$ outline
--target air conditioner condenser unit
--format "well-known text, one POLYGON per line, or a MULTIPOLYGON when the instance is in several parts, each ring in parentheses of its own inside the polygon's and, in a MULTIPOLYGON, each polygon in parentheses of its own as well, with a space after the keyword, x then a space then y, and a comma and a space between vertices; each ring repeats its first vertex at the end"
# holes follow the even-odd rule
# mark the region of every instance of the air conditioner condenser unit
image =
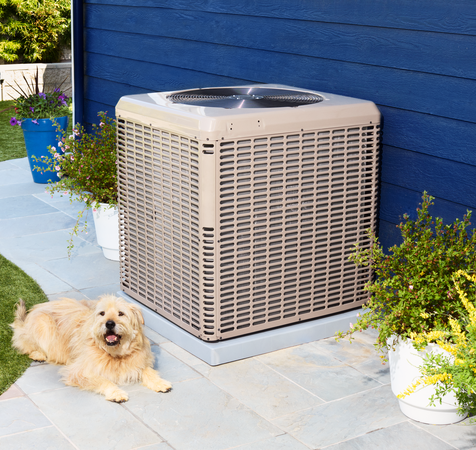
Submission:
POLYGON ((365 247, 370 245, 364 231, 376 227, 378 194, 380 113, 372 102, 320 92, 278 85, 254 85, 144 94, 122 97, 116 108, 118 127, 118 164, 121 264, 121 289, 129 296, 200 339, 213 342, 355 309, 368 299, 362 287, 372 277, 369 267, 356 267, 348 258, 356 242, 365 247))

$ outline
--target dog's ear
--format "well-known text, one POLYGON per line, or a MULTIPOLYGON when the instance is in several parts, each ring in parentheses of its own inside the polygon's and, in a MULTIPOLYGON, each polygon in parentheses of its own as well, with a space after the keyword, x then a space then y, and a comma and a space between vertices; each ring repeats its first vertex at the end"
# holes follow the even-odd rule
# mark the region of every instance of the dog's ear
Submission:
POLYGON ((139 306, 133 304, 129 304, 129 306, 131 310, 137 321, 141 323, 142 324, 144 324, 144 320, 140 307, 137 307, 139 306))

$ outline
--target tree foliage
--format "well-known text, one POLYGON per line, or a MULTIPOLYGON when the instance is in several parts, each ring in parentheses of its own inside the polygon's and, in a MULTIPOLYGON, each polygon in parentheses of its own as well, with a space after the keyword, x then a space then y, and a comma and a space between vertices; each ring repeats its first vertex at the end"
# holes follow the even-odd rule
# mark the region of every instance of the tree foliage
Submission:
POLYGON ((70 44, 70 0, 0 0, 0 57, 7 62, 57 62, 60 58, 61 48, 70 44))

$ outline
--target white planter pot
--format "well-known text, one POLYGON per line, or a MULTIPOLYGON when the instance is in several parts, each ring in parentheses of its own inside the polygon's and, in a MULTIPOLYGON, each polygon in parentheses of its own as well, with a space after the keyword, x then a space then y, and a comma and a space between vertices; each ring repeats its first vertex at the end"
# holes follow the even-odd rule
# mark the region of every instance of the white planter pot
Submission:
MULTIPOLYGON (((435 352, 449 355, 449 353, 442 349, 436 344, 429 344, 423 351, 418 351, 414 348, 411 340, 402 341, 395 338, 390 338, 387 342, 390 348, 389 353, 389 361, 392 392, 396 395, 400 394, 421 377, 421 374, 418 368, 422 365, 423 357, 429 352, 435 352), (391 350, 391 342, 395 340, 395 350, 391 350)), ((457 404, 453 392, 443 397, 441 405, 437 400, 434 406, 430 406, 429 398, 435 393, 435 387, 432 385, 420 385, 415 392, 398 401, 401 410, 407 417, 420 422, 431 424, 451 424, 462 420, 467 416, 462 416, 457 413, 457 404)))
POLYGON ((93 210, 93 216, 95 227, 98 244, 102 247, 103 253, 106 258, 115 261, 119 261, 119 237, 118 212, 116 207, 110 208, 107 204, 99 203, 93 210))

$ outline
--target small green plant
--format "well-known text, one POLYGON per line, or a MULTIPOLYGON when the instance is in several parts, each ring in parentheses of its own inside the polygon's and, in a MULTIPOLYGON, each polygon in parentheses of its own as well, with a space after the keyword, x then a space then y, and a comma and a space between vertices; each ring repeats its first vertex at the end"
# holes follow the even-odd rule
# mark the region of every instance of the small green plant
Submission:
POLYGON ((476 275, 470 274, 463 270, 458 270, 454 275, 453 279, 456 292, 463 309, 458 318, 449 317, 449 329, 440 328, 429 332, 416 333, 412 337, 418 346, 425 347, 431 342, 436 342, 442 349, 446 350, 446 354, 431 352, 424 357, 422 366, 418 367, 422 376, 417 380, 397 397, 404 398, 414 392, 420 387, 431 384, 435 386, 435 394, 429 399, 433 406, 437 400, 441 404, 443 397, 449 393, 453 392, 456 398, 459 410, 462 415, 475 409, 476 405, 476 310, 474 303, 476 296, 476 275), (468 299, 468 293, 472 300, 468 299))
POLYGON ((404 242, 389 249, 390 253, 385 254, 375 235, 371 230, 366 231, 372 245, 368 248, 361 248, 357 243, 350 258, 355 264, 365 266, 370 265, 374 272, 375 278, 366 284, 365 288, 370 294, 370 299, 364 306, 364 311, 349 331, 337 333, 337 339, 347 336, 352 337, 353 333, 373 327, 379 331, 375 347, 385 353, 388 338, 396 335, 405 340, 419 333, 428 333, 434 330, 450 330, 450 318, 458 319, 465 313, 462 304, 456 300, 457 293, 453 283, 453 275, 456 270, 476 271, 476 235, 474 231, 469 232, 471 212, 469 210, 462 220, 457 219, 453 224, 444 225, 441 218, 432 218, 428 210, 433 203, 434 198, 423 192, 421 208, 417 209, 417 220, 410 220, 408 215, 404 215, 404 222, 398 225, 404 242))
MULTIPOLYGON (((61 196, 69 195, 71 203, 75 201, 86 203, 84 209, 78 213, 77 221, 72 231, 68 246, 68 254, 70 258, 73 245, 73 237, 78 235, 80 228, 80 222, 85 212, 90 208, 96 208, 98 203, 105 203, 112 207, 117 205, 116 133, 116 123, 103 112, 99 112, 100 121, 99 125, 93 124, 91 133, 87 133, 85 129, 78 124, 73 128, 73 134, 67 137, 58 126, 59 135, 58 147, 49 147, 50 157, 45 157, 40 160, 33 158, 38 162, 45 163, 48 171, 56 172, 60 179, 58 182, 49 183, 45 190, 52 195, 58 192, 61 196)), ((42 172, 45 169, 35 166, 35 170, 42 172)), ((81 230, 87 231, 87 220, 81 230)))
POLYGON ((52 93, 40 93, 28 96, 29 97, 21 97, 16 100, 15 111, 17 117, 11 117, 10 122, 11 126, 20 125, 23 119, 33 119, 34 124, 39 119, 52 119, 69 115, 70 113, 70 99, 63 93, 58 88, 52 93))
POLYGON ((62 46, 70 46, 70 0, 0 0, 0 57, 8 62, 22 61, 29 62, 59 62, 62 46))

